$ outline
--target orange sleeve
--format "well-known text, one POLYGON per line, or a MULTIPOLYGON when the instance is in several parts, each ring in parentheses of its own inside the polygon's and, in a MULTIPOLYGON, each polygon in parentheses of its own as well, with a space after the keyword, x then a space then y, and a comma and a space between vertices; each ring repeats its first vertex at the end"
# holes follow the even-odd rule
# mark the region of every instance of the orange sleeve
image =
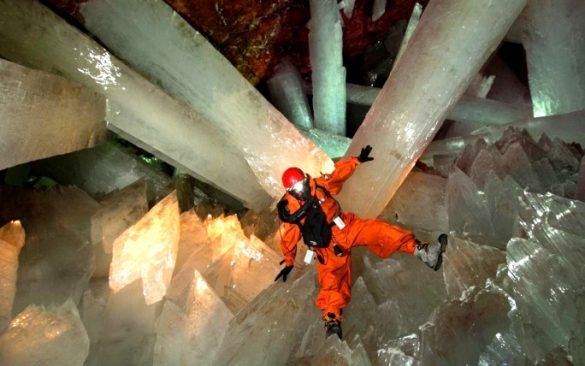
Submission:
POLYGON ((297 244, 301 237, 301 233, 299 228, 296 224, 286 223, 282 223, 279 229, 281 236, 281 242, 280 247, 281 251, 285 258, 285 262, 286 266, 290 266, 294 265, 297 249, 297 244))
POLYGON ((333 195, 338 194, 341 190, 342 186, 345 181, 351 177, 357 167, 360 163, 357 157, 352 157, 339 160, 335 165, 335 169, 330 175, 326 175, 316 179, 319 184, 325 186, 329 192, 333 195))

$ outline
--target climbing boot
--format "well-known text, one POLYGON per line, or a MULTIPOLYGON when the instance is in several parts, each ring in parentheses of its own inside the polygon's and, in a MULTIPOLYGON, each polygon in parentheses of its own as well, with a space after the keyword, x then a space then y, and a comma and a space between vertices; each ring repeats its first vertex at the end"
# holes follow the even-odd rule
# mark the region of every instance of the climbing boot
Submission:
POLYGON ((418 258, 428 266, 436 271, 441 267, 442 261, 442 255, 447 245, 448 241, 448 236, 445 234, 441 234, 438 238, 436 242, 430 243, 425 243, 417 242, 415 250, 414 255, 418 258))
POLYGON ((333 334, 335 334, 340 338, 338 339, 342 339, 342 335, 341 322, 333 313, 329 313, 324 317, 326 332, 326 337, 328 337, 333 334))

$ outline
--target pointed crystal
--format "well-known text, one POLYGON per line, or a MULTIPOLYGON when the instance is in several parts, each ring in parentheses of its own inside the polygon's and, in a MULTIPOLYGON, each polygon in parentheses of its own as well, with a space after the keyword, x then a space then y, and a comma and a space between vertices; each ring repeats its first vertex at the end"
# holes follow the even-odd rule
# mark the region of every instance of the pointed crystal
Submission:
POLYGON ((96 267, 93 276, 107 278, 109 274, 109 269, 112 259, 114 241, 127 229, 141 219, 148 212, 148 205, 146 193, 146 181, 140 180, 118 191, 114 191, 100 201, 101 206, 91 218, 91 233, 92 241, 95 246, 96 267))
POLYGON ((12 307, 16 291, 18 264, 18 256, 25 243, 25 232, 19 220, 8 223, 0 228, 0 256, 2 263, 0 266, 0 297, 0 334, 5 330, 12 318, 12 307))
POLYGON ((451 236, 449 240, 448 250, 444 253, 443 274, 449 299, 459 299, 461 295, 473 287, 480 288, 485 287, 486 280, 496 277, 496 273, 499 265, 505 263, 505 253, 498 249, 491 247, 477 244, 469 240, 451 236))
POLYGON ((173 192, 154 207, 139 221, 121 234, 113 243, 113 255, 109 279, 110 287, 116 292, 138 279, 142 279, 144 286, 144 295, 147 305, 153 304, 163 298, 170 283, 175 264, 180 233, 180 218, 176 194, 173 192))

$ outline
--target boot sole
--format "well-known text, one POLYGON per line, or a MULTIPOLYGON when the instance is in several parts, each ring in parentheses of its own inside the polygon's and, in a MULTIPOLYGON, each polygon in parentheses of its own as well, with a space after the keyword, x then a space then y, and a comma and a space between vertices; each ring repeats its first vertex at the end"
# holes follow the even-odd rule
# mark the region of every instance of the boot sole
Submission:
POLYGON ((444 234, 441 234, 438 239, 438 240, 441 245, 441 249, 437 263, 433 269, 436 271, 439 270, 442 264, 442 256, 447 246, 448 242, 448 235, 444 234))

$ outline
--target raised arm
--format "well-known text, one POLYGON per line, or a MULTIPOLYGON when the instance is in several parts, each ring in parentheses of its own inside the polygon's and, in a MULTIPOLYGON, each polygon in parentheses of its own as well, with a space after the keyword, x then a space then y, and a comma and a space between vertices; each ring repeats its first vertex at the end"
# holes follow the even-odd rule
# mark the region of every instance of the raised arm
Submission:
POLYGON ((371 145, 367 145, 364 149, 363 147, 359 156, 342 159, 335 164, 335 169, 331 174, 320 177, 316 179, 317 183, 326 187, 329 192, 334 195, 340 192, 344 182, 351 177, 358 165, 361 163, 373 160, 369 155, 372 149, 371 145))

